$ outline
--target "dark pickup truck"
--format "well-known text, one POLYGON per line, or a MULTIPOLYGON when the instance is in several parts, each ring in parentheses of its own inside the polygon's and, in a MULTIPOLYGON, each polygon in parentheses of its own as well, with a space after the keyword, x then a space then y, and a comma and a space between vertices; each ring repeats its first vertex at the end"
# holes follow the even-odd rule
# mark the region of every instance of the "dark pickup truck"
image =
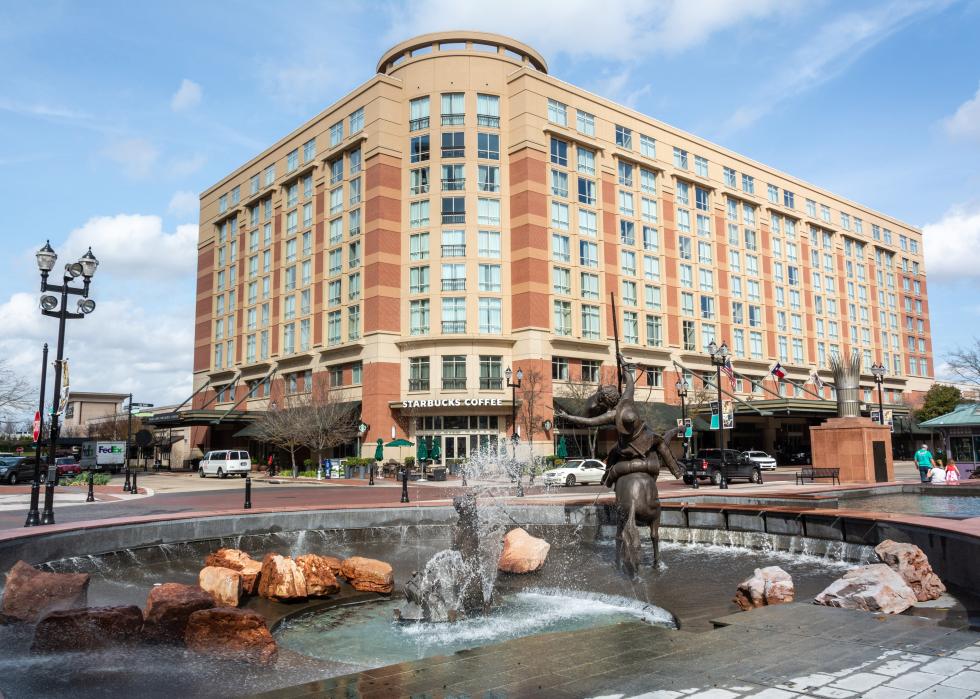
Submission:
MULTIPOLYGON (((684 482, 689 485, 693 483, 695 478, 699 480, 709 480, 717 486, 721 481, 721 450, 716 448, 700 449, 696 456, 679 462, 684 468, 685 474, 683 478, 684 482)), ((750 482, 763 483, 761 469, 740 451, 732 449, 725 449, 725 467, 726 479, 730 481, 740 479, 744 479, 750 482)))

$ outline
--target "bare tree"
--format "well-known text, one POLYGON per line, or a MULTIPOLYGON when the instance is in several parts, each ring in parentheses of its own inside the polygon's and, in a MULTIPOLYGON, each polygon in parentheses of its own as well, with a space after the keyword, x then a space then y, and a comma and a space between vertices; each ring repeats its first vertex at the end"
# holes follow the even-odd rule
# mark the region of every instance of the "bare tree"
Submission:
POLYGON ((282 404, 278 404, 275 408, 270 407, 254 422, 258 439, 289 452, 293 477, 298 476, 298 467, 296 461, 296 451, 303 445, 304 419, 302 408, 305 396, 299 395, 293 395, 284 397, 282 404))
POLYGON ((965 381, 972 384, 980 385, 980 339, 974 339, 974 344, 965 348, 959 347, 949 353, 946 360, 949 367, 953 372, 965 381))
MULTIPOLYGON (((91 439, 111 440, 115 441, 126 439, 130 432, 130 417, 124 413, 119 413, 88 422, 83 429, 91 439)), ((134 415, 132 419, 131 428, 133 435, 143 428, 142 419, 134 415)))
POLYGON ((521 427, 523 439, 529 443, 533 441, 534 435, 542 430, 539 419, 538 412, 541 408, 543 378, 541 372, 537 369, 531 368, 524 372, 521 384, 521 397, 522 403, 517 416, 518 423, 521 427))
POLYGON ((32 406, 32 399, 34 388, 31 382, 8 366, 6 360, 0 360, 0 417, 8 418, 17 414, 30 410, 32 406))
POLYGON ((357 435, 357 417, 353 403, 345 400, 346 396, 342 392, 330 390, 325 376, 318 376, 311 392, 302 398, 299 404, 292 409, 298 412, 297 424, 300 430, 299 438, 302 445, 308 448, 315 459, 317 466, 321 463, 323 454, 330 448, 349 442, 357 435))

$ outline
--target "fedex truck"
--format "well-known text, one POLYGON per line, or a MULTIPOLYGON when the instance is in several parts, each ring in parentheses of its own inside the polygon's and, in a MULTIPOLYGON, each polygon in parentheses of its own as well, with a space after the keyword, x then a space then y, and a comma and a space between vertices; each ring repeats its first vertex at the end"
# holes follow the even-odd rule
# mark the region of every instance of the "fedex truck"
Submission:
POLYGON ((80 465, 83 470, 108 471, 116 473, 122 469, 124 464, 126 445, 125 441, 87 441, 82 444, 80 465))

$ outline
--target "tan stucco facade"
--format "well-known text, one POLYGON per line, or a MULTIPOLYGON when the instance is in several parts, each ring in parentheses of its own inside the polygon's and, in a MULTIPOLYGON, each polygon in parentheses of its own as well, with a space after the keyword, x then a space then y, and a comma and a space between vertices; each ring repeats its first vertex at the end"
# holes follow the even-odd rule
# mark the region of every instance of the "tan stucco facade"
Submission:
MULTIPOLYGON (((194 364, 195 386, 212 385, 195 397, 195 407, 264 409, 271 397, 306 389, 306 373, 331 372, 338 390, 361 402, 366 441, 416 434, 415 419, 431 415, 495 415, 498 435, 510 434, 510 392, 497 378, 505 367, 541 373, 544 403, 537 422, 552 418, 550 397, 597 368, 605 376, 613 365, 611 292, 615 296, 624 353, 661 371, 644 397, 675 403, 673 359, 699 373, 712 370, 703 346, 709 338, 728 342, 736 369, 761 380, 777 360, 794 380, 805 381, 815 369, 825 376, 830 353, 857 350, 870 362, 886 363, 885 402, 899 402, 929 388, 933 369, 922 231, 550 76, 544 58, 531 48, 500 35, 455 32, 417 37, 392 48, 378 61, 379 74, 202 193, 194 364), (500 405, 401 408, 402 401, 500 400, 500 405), (418 370, 423 357, 429 358, 427 384, 418 370), (274 370, 270 388, 251 389, 274 370)), ((535 434, 541 453, 550 453, 552 434, 535 434)), ((207 440, 200 427, 191 441, 207 440)))

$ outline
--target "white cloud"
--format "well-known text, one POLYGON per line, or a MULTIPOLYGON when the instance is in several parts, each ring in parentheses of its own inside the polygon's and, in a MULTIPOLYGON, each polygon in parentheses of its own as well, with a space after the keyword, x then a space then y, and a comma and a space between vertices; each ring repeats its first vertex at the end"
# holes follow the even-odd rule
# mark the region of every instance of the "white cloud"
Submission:
POLYGON ((607 59, 634 60, 639 54, 680 52, 705 41, 713 34, 729 27, 788 10, 798 3, 785 0, 702 0, 698 3, 687 0, 624 0, 603 4, 599 12, 594 0, 499 0, 489 5, 448 0, 422 0, 404 4, 394 10, 389 37, 393 44, 415 34, 472 27, 513 36, 542 51, 547 59, 552 54, 562 53, 572 56, 589 56, 607 59))
POLYGON ((861 9, 846 13, 813 30, 808 40, 792 54, 779 62, 782 66, 771 80, 765 82, 753 93, 750 103, 736 109, 720 130, 725 134, 750 126, 783 102, 814 88, 839 75, 866 52, 922 15, 940 10, 949 5, 952 0, 893 0, 887 3, 871 6, 855 5, 861 9))
POLYGON ((178 89, 171 99, 171 109, 176 112, 183 111, 191 109, 200 103, 202 98, 202 89, 200 85, 186 78, 182 80, 178 89))
POLYGON ((202 154, 194 154, 196 155, 172 159, 168 165, 168 170, 169 174, 175 177, 180 178, 186 177, 200 170, 207 163, 207 158, 202 154))
POLYGON ((119 214, 115 216, 93 218, 70 233, 66 241, 57 251, 61 260, 68 261, 79 258, 90 246, 100 262, 98 277, 108 274, 141 280, 152 279, 168 279, 178 276, 193 276, 196 269, 196 247, 198 239, 198 226, 194 224, 179 225, 173 233, 164 232, 160 216, 119 214))
MULTIPOLYGON (((131 300, 107 297, 93 288, 98 307, 86 319, 70 321, 66 333, 65 356, 69 359, 72 387, 78 390, 132 392, 143 400, 163 404, 181 401, 190 394, 193 344, 193 291, 182 294, 183 298, 159 311, 150 311, 131 300)), ((0 305, 0 321, 8 330, 0 339, 0 353, 7 357, 11 368, 28 377, 39 380, 40 351, 42 343, 48 342, 53 359, 58 322, 40 314, 36 294, 17 292, 0 305)))
POLYGON ((104 156, 120 165, 127 176, 136 179, 143 179, 149 176, 159 156, 159 151, 154 145, 145 139, 137 138, 131 138, 111 143, 103 152, 104 156))
POLYGON ((966 140, 975 140, 980 141, 980 87, 979 87, 973 98, 961 104, 953 115, 943 120, 942 124, 947 134, 951 137, 966 140))
POLYGON ((172 214, 178 217, 184 218, 192 216, 196 217, 199 212, 199 199, 197 195, 190 191, 182 190, 174 193, 168 205, 168 211, 172 214))
POLYGON ((980 281, 980 204, 969 207, 956 207, 947 212, 938 222, 928 224, 923 227, 923 235, 926 263, 926 270, 931 284, 948 284, 964 281, 975 282, 980 281))

